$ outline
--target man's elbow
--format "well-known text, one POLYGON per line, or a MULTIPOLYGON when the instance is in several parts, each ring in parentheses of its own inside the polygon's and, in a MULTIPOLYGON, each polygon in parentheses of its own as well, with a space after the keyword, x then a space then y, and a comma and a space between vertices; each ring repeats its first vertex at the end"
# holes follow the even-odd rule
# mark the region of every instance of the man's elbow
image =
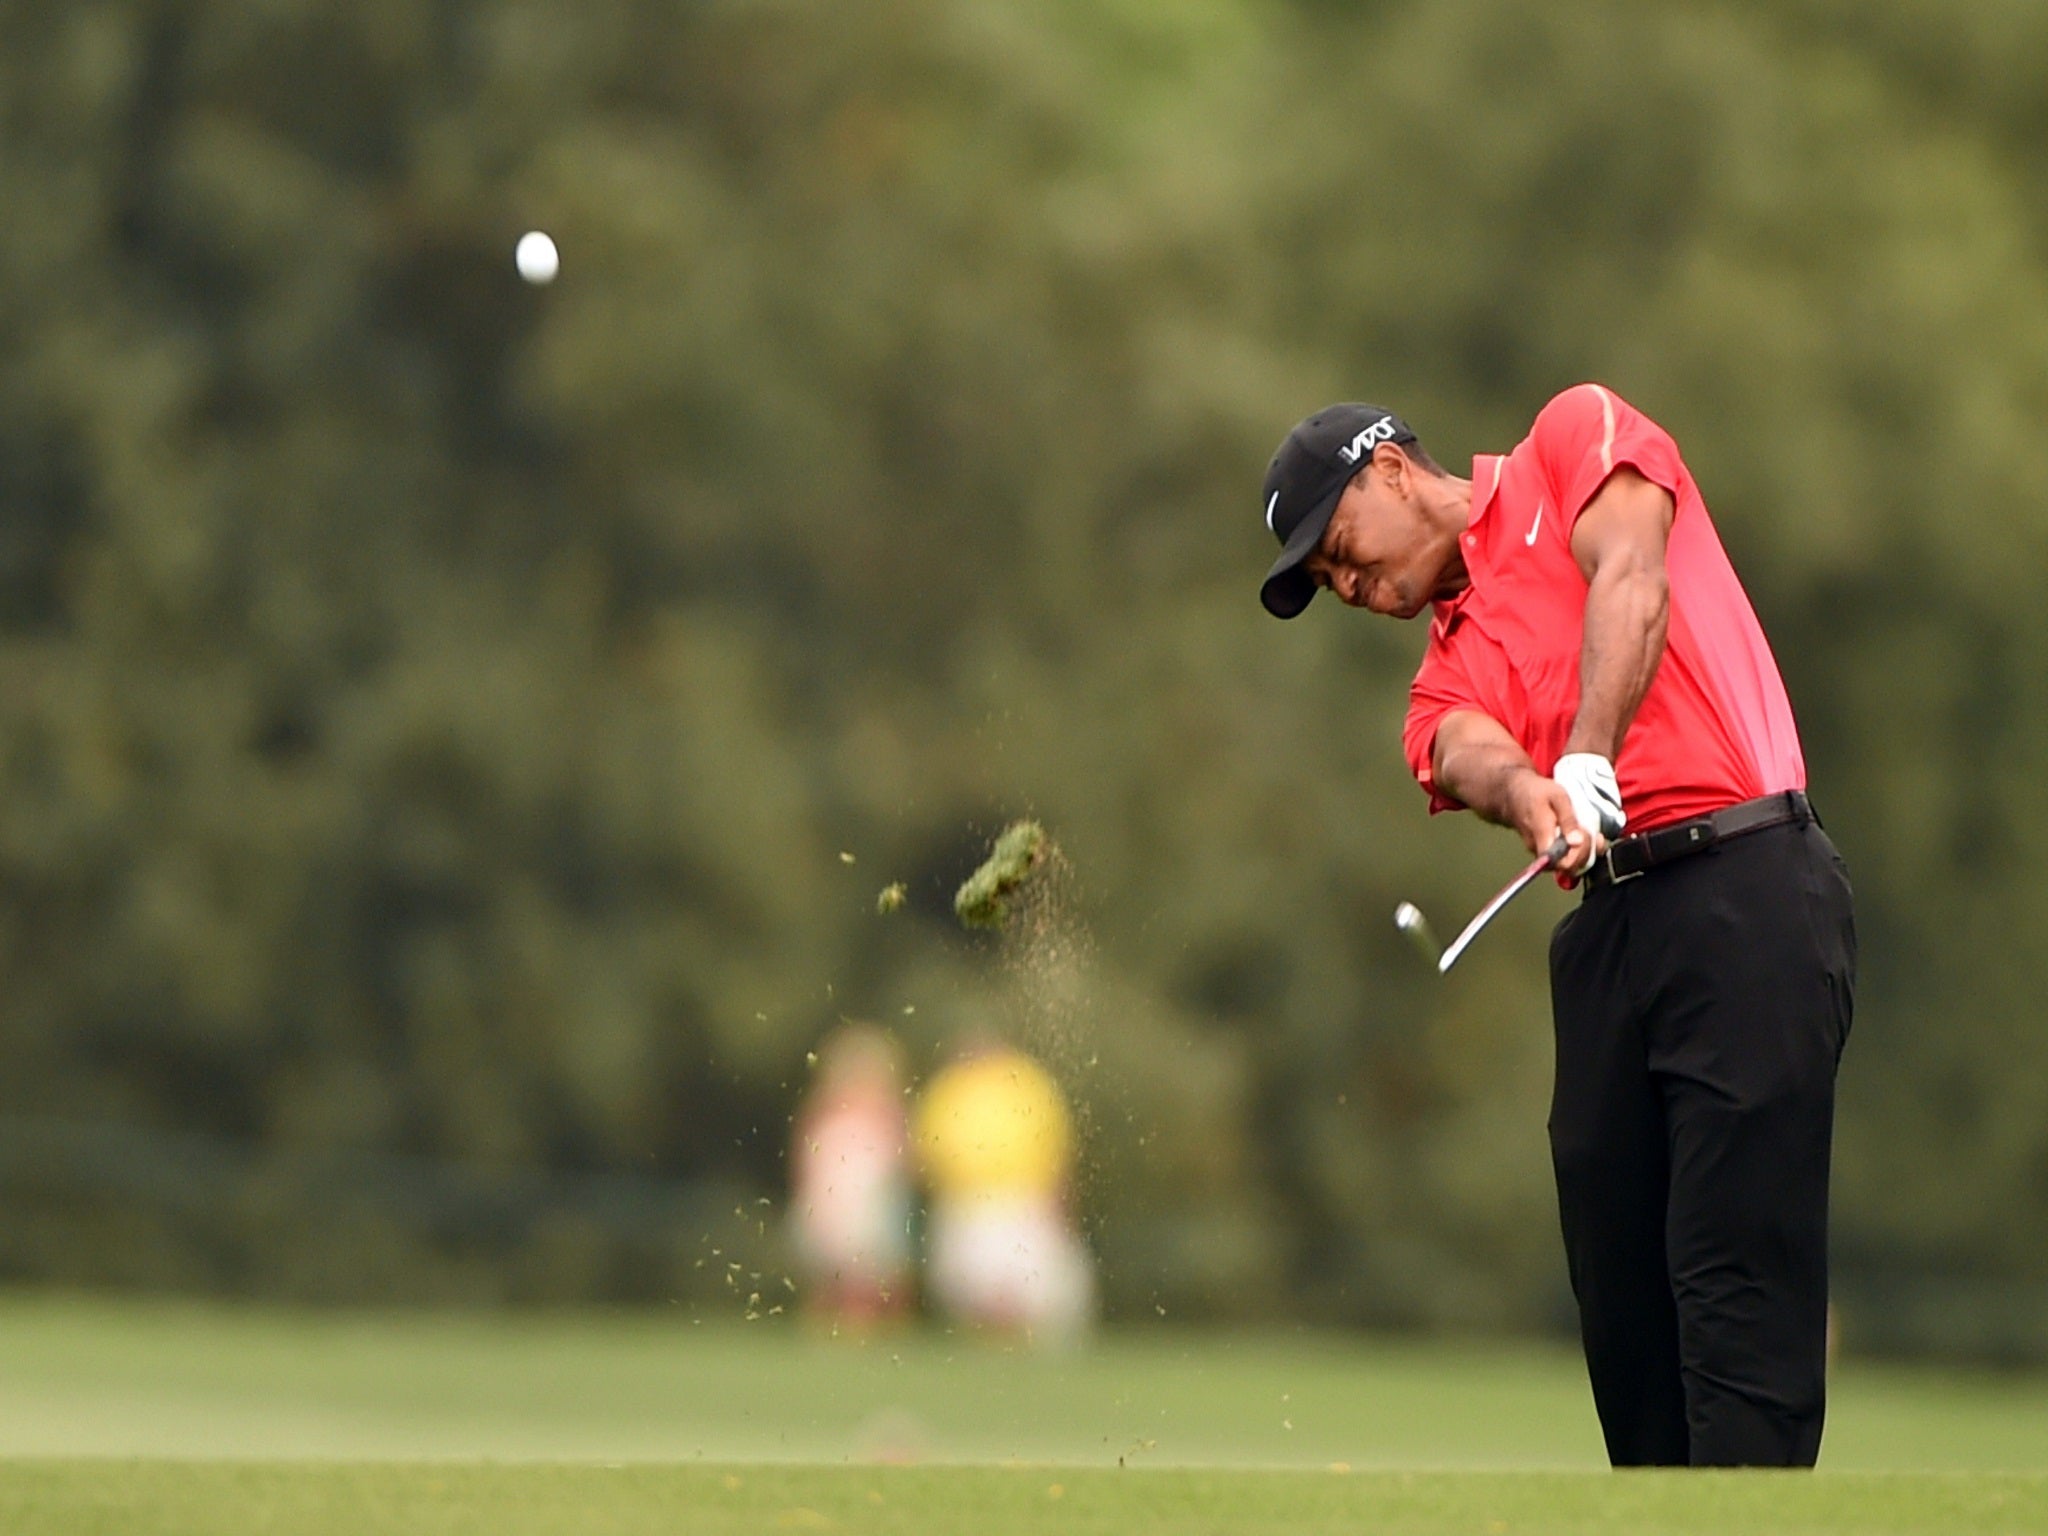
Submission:
POLYGON ((1625 557, 1608 561, 1594 576, 1590 589, 1604 589, 1625 594, 1632 608, 1660 614, 1668 611, 1670 596, 1669 576, 1661 551, 1632 550, 1625 557))
POLYGON ((1505 737, 1505 732, 1490 717, 1468 710, 1460 709, 1446 715, 1439 725, 1432 748, 1430 760, 1434 791, 1449 798, 1464 800, 1455 788, 1475 752, 1483 751, 1487 743, 1505 737))
POLYGON ((1641 600, 1650 613, 1655 624, 1661 628, 1668 618, 1670 603, 1670 581, 1664 561, 1660 557, 1642 573, 1641 579, 1641 600))

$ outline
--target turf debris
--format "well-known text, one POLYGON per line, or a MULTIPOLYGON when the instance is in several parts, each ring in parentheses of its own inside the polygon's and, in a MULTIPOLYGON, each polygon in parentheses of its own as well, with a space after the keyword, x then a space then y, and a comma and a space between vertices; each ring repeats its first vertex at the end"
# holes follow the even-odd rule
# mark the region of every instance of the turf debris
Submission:
POLYGON ((1045 858, 1049 842, 1042 826, 1032 819, 1014 821, 996 837, 989 857, 960 886, 954 896, 954 912, 965 927, 1000 931, 1008 914, 1008 899, 1030 876, 1045 858))

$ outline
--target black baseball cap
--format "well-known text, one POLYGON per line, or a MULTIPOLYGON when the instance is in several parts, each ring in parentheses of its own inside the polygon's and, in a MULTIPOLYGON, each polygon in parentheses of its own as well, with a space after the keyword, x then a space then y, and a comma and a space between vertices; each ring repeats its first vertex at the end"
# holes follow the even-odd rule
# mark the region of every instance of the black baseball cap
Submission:
POLYGON ((1399 417, 1379 406, 1343 402, 1326 407, 1297 424, 1284 439, 1269 464, 1260 498, 1265 521, 1282 545, 1282 555, 1262 581, 1261 602, 1275 616, 1286 620, 1302 613, 1316 592, 1315 582, 1300 566, 1319 544, 1348 482, 1381 442, 1416 442, 1416 435, 1399 417))

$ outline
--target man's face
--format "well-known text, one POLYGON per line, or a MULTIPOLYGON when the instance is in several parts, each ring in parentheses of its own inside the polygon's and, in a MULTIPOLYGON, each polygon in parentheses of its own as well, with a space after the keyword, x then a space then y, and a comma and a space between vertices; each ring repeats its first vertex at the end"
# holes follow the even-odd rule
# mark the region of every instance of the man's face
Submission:
POLYGON ((1303 561, 1302 570, 1348 605, 1403 619, 1417 616, 1435 595, 1443 569, 1443 555, 1414 496, 1414 470, 1397 450, 1382 448, 1366 471, 1347 486, 1316 549, 1303 561))

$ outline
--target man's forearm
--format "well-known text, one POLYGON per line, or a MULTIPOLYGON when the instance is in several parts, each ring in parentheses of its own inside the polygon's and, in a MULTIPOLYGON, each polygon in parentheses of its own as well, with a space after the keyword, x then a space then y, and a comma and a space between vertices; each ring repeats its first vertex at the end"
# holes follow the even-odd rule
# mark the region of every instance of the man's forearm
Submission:
POLYGON ((1563 750, 1596 754, 1611 761, 1618 756, 1628 728, 1657 671, 1664 651, 1669 615, 1669 582, 1661 563, 1617 563, 1618 568, 1601 570, 1590 583, 1584 613, 1579 709, 1563 750))
POLYGON ((1517 776, 1536 772, 1528 754, 1495 719, 1473 711, 1458 710, 1445 717, 1439 728, 1433 755, 1432 771, 1438 791, 1462 804, 1487 821, 1503 825, 1514 825, 1512 787, 1517 776))
POLYGON ((1576 875, 1599 850, 1595 837, 1578 823, 1568 794, 1561 785, 1539 774, 1525 751, 1500 722, 1475 710, 1454 710, 1440 722, 1432 754, 1432 773, 1437 791, 1460 802, 1487 821, 1515 828, 1531 853, 1554 850, 1555 839, 1563 832, 1567 849, 1559 868, 1576 875))

